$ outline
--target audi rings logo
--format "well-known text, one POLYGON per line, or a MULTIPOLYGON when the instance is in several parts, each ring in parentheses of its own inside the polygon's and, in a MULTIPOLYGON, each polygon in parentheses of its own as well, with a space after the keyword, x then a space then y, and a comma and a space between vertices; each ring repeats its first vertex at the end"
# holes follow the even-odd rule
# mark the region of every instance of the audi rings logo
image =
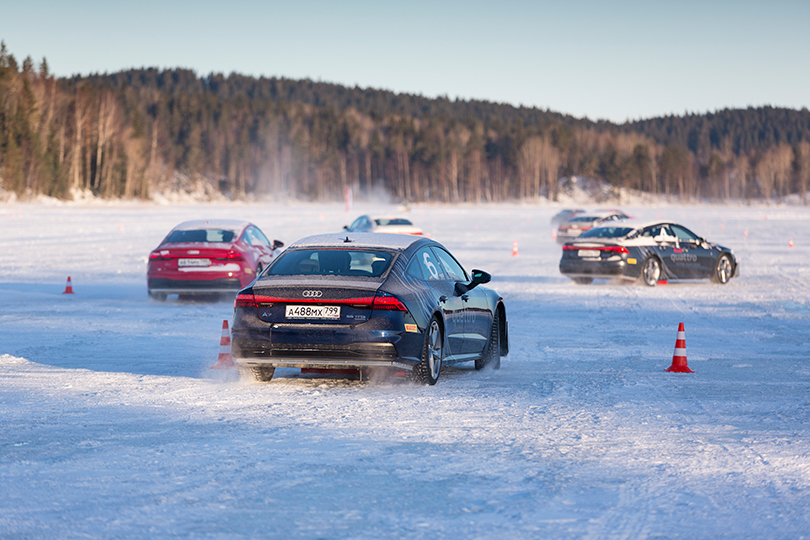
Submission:
POLYGON ((323 295, 322 291, 318 290, 305 290, 302 294, 304 298, 319 298, 323 295))

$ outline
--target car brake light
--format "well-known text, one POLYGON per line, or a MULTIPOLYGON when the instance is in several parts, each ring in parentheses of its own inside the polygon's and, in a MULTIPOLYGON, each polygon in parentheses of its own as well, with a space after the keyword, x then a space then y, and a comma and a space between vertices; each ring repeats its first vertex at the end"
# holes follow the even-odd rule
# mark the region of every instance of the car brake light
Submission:
POLYGON ((396 297, 385 294, 384 295, 376 296, 374 298, 372 307, 375 309, 395 311, 407 311, 407 307, 396 297))
POLYGON ((158 251, 154 251, 150 253, 150 259, 159 259, 163 258, 160 252, 158 251))
POLYGON ((581 250, 602 251, 620 253, 630 253, 625 247, 621 246, 606 246, 598 247, 588 246, 568 245, 563 246, 563 250, 581 250))
POLYGON ((234 251, 229 251, 225 256, 226 259, 231 260, 243 260, 243 257, 241 253, 234 251))
POLYGON ((254 308, 258 307, 255 295, 251 293, 241 293, 236 296, 234 304, 234 308, 254 308))
POLYGON ((333 304, 348 305, 356 308, 365 309, 375 309, 391 311, 407 311, 407 308, 400 300, 393 296, 385 294, 373 297, 361 297, 345 299, 293 299, 267 296, 250 293, 241 293, 236 296, 234 307, 239 308, 253 308, 277 303, 308 304, 333 304))

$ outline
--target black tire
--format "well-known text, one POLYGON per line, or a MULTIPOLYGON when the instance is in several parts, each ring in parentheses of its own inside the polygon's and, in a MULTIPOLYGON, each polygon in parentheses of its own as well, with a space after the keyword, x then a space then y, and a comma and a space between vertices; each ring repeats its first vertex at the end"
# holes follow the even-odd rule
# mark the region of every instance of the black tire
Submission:
POLYGON ((589 277, 574 277, 575 278, 572 278, 573 282, 580 285, 587 285, 592 283, 593 282, 593 278, 589 277))
POLYGON ((642 265, 641 273, 639 278, 640 282, 649 287, 653 287, 657 284, 661 277, 662 271, 661 261, 654 255, 647 258, 642 265))
POLYGON ((254 379, 261 382, 267 382, 271 381, 274 375, 275 367, 252 367, 251 370, 254 379))
POLYGON ((496 311, 491 330, 490 338, 484 351, 481 357, 475 360, 475 369, 480 370, 489 365, 494 369, 500 369, 500 320, 498 312, 496 311))
POLYGON ((439 378, 442 366, 443 356, 444 351, 443 346, 443 334, 442 327, 438 319, 435 315, 431 320, 426 330, 421 361, 414 369, 411 374, 413 380, 421 384, 431 385, 435 385, 439 378))
POLYGON ((723 254, 718 259, 712 274, 712 282, 720 284, 726 284, 731 278, 733 274, 733 265, 728 254, 723 254))
POLYGON ((150 299, 161 302, 165 301, 167 299, 167 295, 166 293, 162 293, 149 291, 148 294, 150 299))

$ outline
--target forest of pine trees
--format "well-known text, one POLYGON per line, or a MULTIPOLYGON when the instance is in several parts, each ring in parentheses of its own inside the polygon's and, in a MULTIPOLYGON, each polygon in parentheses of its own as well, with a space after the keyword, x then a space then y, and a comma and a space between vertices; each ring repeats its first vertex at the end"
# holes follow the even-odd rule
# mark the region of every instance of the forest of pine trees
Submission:
POLYGON ((136 69, 110 74, 55 79, 44 59, 36 66, 29 56, 20 65, 4 44, 0 50, 0 193, 13 193, 22 199, 43 195, 69 199, 86 192, 102 198, 148 198, 156 191, 200 189, 238 199, 253 197, 290 197, 307 200, 338 200, 348 185, 360 196, 383 192, 404 201, 474 202, 545 198, 556 200, 564 179, 575 176, 597 179, 614 186, 682 198, 776 200, 797 192, 805 203, 810 172, 810 111, 763 107, 664 117, 618 125, 575 118, 550 111, 485 102, 426 97, 309 81, 213 74, 202 77, 189 70, 136 69))

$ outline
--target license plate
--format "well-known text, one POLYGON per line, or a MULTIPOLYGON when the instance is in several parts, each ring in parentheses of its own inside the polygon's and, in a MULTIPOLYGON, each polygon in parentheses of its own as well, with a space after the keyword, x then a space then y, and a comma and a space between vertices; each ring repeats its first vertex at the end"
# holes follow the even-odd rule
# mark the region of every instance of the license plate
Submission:
POLYGON ((178 261, 178 267, 206 267, 210 266, 210 259, 204 258, 179 258, 178 261))
POLYGON ((309 319, 332 320, 340 320, 340 306, 323 306, 301 305, 287 305, 285 311, 285 317, 288 319, 309 319))
POLYGON ((597 250, 591 250, 581 249, 577 251, 577 255, 582 258, 599 258, 601 253, 597 250))

